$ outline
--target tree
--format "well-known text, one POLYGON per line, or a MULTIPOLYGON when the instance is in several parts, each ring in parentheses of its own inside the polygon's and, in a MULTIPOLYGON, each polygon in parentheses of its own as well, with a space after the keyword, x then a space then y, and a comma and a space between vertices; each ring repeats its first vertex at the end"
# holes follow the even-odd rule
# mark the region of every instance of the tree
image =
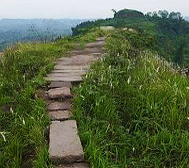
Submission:
POLYGON ((167 12, 169 11, 163 10, 164 11, 160 10, 159 9, 158 13, 160 17, 164 19, 168 18, 169 13, 167 12))
POLYGON ((112 9, 112 10, 114 13, 114 19, 117 12, 115 11, 117 10, 112 9))

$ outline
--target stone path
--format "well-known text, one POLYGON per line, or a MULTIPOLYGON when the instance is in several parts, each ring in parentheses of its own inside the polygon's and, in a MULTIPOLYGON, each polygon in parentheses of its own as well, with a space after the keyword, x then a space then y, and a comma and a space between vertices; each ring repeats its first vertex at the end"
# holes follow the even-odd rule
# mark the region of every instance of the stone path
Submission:
POLYGON ((70 98, 74 97, 70 92, 70 87, 82 81, 83 77, 89 69, 91 63, 102 57, 104 53, 103 49, 104 41, 104 37, 96 39, 96 42, 88 43, 86 44, 86 48, 82 50, 75 50, 70 53, 70 57, 64 57, 57 60, 54 70, 44 79, 50 83, 48 91, 46 92, 48 97, 46 101, 47 103, 47 111, 51 118, 50 132, 49 139, 49 149, 50 157, 55 168, 89 168, 89 164, 85 163, 83 149, 78 133, 76 121, 71 119, 72 115, 71 108, 71 103, 70 98))

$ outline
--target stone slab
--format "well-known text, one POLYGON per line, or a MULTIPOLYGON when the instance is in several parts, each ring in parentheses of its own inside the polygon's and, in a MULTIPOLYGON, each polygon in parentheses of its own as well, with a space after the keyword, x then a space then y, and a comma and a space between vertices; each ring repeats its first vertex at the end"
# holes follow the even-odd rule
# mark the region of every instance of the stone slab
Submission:
POLYGON ((68 98, 72 97, 71 93, 70 92, 70 88, 68 87, 60 87, 62 88, 57 88, 51 89, 47 92, 50 99, 55 99, 64 98, 68 98))
POLYGON ((105 41, 106 37, 99 37, 95 40, 98 41, 105 41))
POLYGON ((82 81, 82 77, 80 76, 70 76, 68 77, 46 77, 45 79, 46 81, 53 82, 53 81, 56 82, 81 82, 82 81))
POLYGON ((57 166, 53 166, 53 168, 89 168, 89 165, 85 163, 73 163, 75 164, 67 165, 57 166))
POLYGON ((101 48, 97 48, 96 47, 92 48, 86 48, 83 50, 75 50, 70 52, 71 57, 72 56, 81 55, 85 55, 93 53, 103 53, 104 52, 101 48))
POLYGON ((60 111, 50 111, 49 114, 51 118, 52 121, 59 120, 57 121, 62 121, 68 119, 69 119, 73 116, 71 112, 72 111, 67 110, 64 110, 60 111))
POLYGON ((71 104, 70 100, 67 100, 63 102, 53 102, 48 105, 47 106, 47 110, 49 111, 53 111, 66 110, 70 110, 71 106, 71 104))
POLYGON ((66 120, 68 121, 61 122, 57 121, 53 121, 51 125, 50 126, 50 138, 49 151, 51 160, 54 165, 66 164, 66 163, 70 164, 76 162, 80 162, 84 161, 84 156, 83 149, 81 144, 80 139, 78 135, 76 121, 74 120, 66 120))
POLYGON ((49 86, 49 88, 54 88, 67 87, 71 87, 71 82, 51 82, 49 86))
POLYGON ((76 76, 87 74, 84 72, 80 72, 82 73, 52 73, 47 76, 48 77, 63 77, 76 76))
POLYGON ((71 66, 67 65, 69 66, 63 65, 59 65, 57 64, 54 69, 57 70, 61 70, 59 69, 64 70, 85 70, 89 68, 89 66, 87 65, 83 66, 69 65, 71 66))
POLYGON ((52 73, 75 73, 79 74, 82 73, 86 73, 88 71, 84 70, 53 70, 52 73))
POLYGON ((103 46, 105 43, 105 41, 99 41, 95 42, 91 42, 86 44, 86 47, 103 47, 103 46))

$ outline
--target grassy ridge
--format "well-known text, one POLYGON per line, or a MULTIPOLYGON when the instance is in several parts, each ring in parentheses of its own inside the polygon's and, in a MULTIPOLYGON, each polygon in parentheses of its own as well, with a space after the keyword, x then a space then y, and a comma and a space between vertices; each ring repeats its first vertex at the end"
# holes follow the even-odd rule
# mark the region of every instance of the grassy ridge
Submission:
POLYGON ((54 64, 54 60, 65 55, 69 50, 73 49, 72 42, 80 42, 79 48, 84 47, 85 43, 91 41, 95 41, 96 37, 100 36, 104 33, 101 31, 89 33, 84 36, 73 37, 69 37, 61 39, 52 43, 40 44, 21 44, 14 46, 14 47, 4 51, 4 55, 0 57, 0 168, 7 168, 34 167, 39 168, 52 167, 48 154, 48 144, 46 134, 46 126, 50 124, 50 120, 46 112, 46 105, 37 93, 37 90, 43 88, 45 89, 46 85, 43 77, 53 69, 54 64))
POLYGON ((162 59, 158 55, 152 51, 153 47, 152 43, 153 39, 149 38, 143 34, 139 33, 131 33, 125 31, 117 33, 112 33, 107 39, 107 46, 108 54, 100 61, 93 65, 93 70, 87 76, 80 88, 75 89, 75 93, 79 96, 74 99, 75 115, 79 125, 80 136, 83 142, 87 158, 90 162, 91 166, 95 168, 103 168, 110 167, 114 168, 133 167, 187 167, 189 162, 189 135, 188 131, 189 121, 189 81, 187 77, 178 74, 177 70, 173 65, 162 59))

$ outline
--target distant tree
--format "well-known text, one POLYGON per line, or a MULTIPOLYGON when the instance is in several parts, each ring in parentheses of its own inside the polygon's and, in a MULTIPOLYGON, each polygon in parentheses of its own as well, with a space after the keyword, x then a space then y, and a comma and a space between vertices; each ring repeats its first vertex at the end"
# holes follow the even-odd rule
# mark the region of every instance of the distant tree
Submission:
POLYGON ((159 17, 157 12, 155 10, 152 14, 153 19, 154 18, 158 18, 159 17))
POLYGON ((115 17, 117 12, 115 11, 117 10, 112 9, 112 10, 114 13, 114 19, 115 17))
POLYGON ((178 20, 182 20, 182 16, 180 12, 172 12, 169 14, 169 18, 172 19, 178 20))
POLYGON ((164 10, 159 10, 158 13, 160 17, 164 19, 168 18, 169 14, 168 11, 164 10))

